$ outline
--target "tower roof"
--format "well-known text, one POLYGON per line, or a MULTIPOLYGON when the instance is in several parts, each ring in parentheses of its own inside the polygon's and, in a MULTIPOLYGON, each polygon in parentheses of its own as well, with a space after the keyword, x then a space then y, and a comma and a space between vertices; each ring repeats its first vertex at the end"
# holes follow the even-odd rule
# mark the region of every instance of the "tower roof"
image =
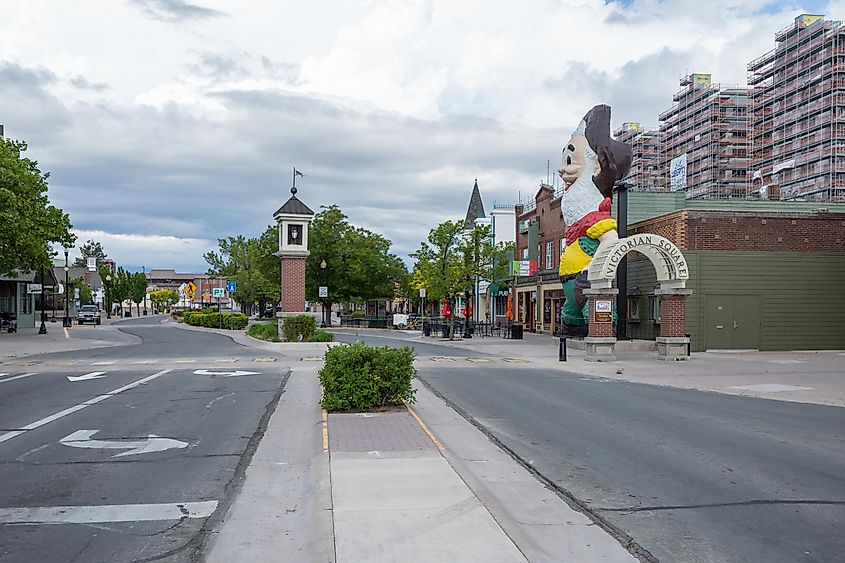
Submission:
POLYGON ((486 216, 476 177, 468 208, 465 221, 468 226, 474 225, 475 221, 480 218, 485 218, 486 216))
POLYGON ((286 203, 273 214, 275 215, 283 214, 304 215, 309 215, 313 216, 314 212, 309 208, 293 194, 286 203))

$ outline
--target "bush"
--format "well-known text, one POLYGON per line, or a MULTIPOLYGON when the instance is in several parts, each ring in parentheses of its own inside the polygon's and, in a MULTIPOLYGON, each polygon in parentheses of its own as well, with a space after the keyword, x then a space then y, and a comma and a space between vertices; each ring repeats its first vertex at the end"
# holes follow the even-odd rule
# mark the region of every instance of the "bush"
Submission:
POLYGON ((301 336, 301 341, 308 341, 311 336, 316 330, 316 321, 314 317, 310 315, 301 315, 297 316, 284 318, 283 333, 286 341, 294 342, 299 341, 301 336))
POLYGON ((216 312, 208 313, 192 311, 193 312, 185 312, 182 316, 183 320, 186 324, 211 328, 220 328, 236 330, 242 330, 248 325, 248 319, 246 315, 241 313, 233 313, 227 312, 220 314, 216 312))
POLYGON ((335 338, 333 334, 323 331, 319 330, 315 330, 315 332, 308 337, 308 342, 333 342, 335 338))
POLYGON ((274 322, 272 323, 257 323, 249 326, 247 330, 247 334, 252 337, 262 340, 274 342, 279 342, 278 325, 274 322))
POLYGON ((364 311, 360 310, 356 310, 352 312, 351 317, 354 319, 362 319, 366 317, 364 311))
POLYGON ((361 342, 350 345, 340 345, 329 348, 325 355, 325 364, 318 374, 323 390, 322 407, 331 412, 346 410, 367 410, 388 405, 399 405, 415 402, 415 391, 412 387, 411 382, 416 372, 413 365, 414 351, 409 347, 400 349, 385 347, 371 347, 361 342))

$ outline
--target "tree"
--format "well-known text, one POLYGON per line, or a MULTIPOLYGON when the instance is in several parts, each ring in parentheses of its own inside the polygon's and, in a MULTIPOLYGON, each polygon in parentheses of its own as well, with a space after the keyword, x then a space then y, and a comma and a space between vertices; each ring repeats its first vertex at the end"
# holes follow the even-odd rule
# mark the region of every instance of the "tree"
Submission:
POLYGON ((100 242, 89 239, 86 243, 80 246, 79 249, 81 255, 74 260, 73 265, 75 267, 83 267, 87 266, 87 257, 92 256, 96 258, 96 264, 98 268, 104 264, 107 259, 107 257, 100 242))
POLYGON ((0 275, 11 275, 19 271, 30 271, 51 265, 52 252, 50 248, 54 242, 67 247, 71 247, 77 238, 70 231, 72 226, 68 215, 58 208, 51 205, 47 195, 49 174, 40 172, 37 162, 21 156, 27 149, 26 143, 9 139, 0 139, 0 275))
POLYGON ((309 234, 310 254, 306 261, 306 297, 310 300, 323 300, 330 311, 332 303, 337 303, 380 298, 391 298, 395 296, 396 286, 408 272, 399 256, 390 253, 391 241, 385 237, 364 228, 353 226, 337 205, 322 207, 313 220, 309 234), (318 288, 321 284, 327 286, 329 290, 327 299, 319 299, 318 288), (320 266, 325 260, 326 268, 320 266))
POLYGON ((158 309, 165 308, 178 301, 179 297, 178 292, 172 289, 163 289, 150 292, 150 301, 155 304, 158 309))
POLYGON ((120 306, 120 314, 122 314, 123 302, 130 297, 131 273, 125 271, 122 267, 118 267, 116 271, 110 274, 113 279, 109 285, 110 299, 112 303, 117 302, 120 306))
POLYGON ((267 302, 277 302, 280 297, 280 264, 278 258, 273 254, 277 251, 278 243, 276 227, 270 226, 257 238, 247 238, 242 235, 219 240, 219 252, 213 251, 205 253, 204 258, 210 265, 207 275, 224 277, 237 282, 237 290, 231 295, 241 306, 242 310, 248 311, 252 304, 258 300, 262 314, 267 302))
POLYGON ((79 302, 83 305, 92 303, 92 290, 81 276, 70 281, 70 286, 66 291, 68 292, 68 296, 72 298, 74 293, 74 289, 79 289, 79 302))
POLYGON ((128 280, 127 278, 129 298, 136 303, 136 316, 140 316, 140 303, 145 300, 148 283, 145 273, 141 272, 134 272, 136 273, 128 274, 128 280))

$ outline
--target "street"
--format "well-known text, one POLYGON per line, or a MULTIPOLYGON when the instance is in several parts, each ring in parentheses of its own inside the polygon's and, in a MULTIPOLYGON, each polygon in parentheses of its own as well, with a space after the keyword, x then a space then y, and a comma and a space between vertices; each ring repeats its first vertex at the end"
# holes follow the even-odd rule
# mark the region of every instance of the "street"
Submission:
POLYGON ((132 337, 133 344, 29 357, 0 366, 0 560, 14 562, 190 560, 216 518, 228 506, 284 387, 289 370, 276 365, 277 354, 244 347, 221 335, 185 330, 161 323, 164 317, 148 317, 80 331, 79 337, 112 338, 117 330, 132 337))
POLYGON ((403 333, 389 339, 343 334, 338 340, 362 339, 373 345, 413 345, 418 348, 417 376, 555 486, 576 498, 591 512, 626 534, 660 561, 754 562, 841 561, 845 546, 845 409, 630 383, 541 367, 503 362, 501 358, 488 357, 484 363, 466 362, 467 351, 437 345, 436 338, 419 345, 403 333), (440 361, 434 356, 451 357, 453 361, 440 361))

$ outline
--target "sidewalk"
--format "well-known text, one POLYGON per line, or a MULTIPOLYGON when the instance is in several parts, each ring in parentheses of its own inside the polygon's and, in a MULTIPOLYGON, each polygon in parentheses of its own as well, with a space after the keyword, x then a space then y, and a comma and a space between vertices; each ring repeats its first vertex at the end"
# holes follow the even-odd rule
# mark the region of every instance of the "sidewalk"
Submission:
POLYGON ((14 333, 0 333, 0 362, 14 361, 15 358, 24 358, 29 356, 59 352, 115 346, 139 342, 137 338, 109 327, 115 323, 124 320, 119 318, 107 319, 103 316, 101 325, 89 325, 79 326, 75 324, 71 327, 63 327, 60 319, 56 322, 49 321, 45 323, 47 334, 38 334, 40 326, 40 320, 34 328, 20 328, 14 333))

